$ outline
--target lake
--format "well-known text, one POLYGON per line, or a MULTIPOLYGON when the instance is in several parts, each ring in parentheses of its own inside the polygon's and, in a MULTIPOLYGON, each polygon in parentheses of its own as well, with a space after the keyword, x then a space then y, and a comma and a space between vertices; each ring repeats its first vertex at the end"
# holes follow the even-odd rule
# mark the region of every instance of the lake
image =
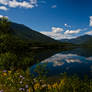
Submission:
MULTIPOLYGON (((74 49, 69 51, 61 51, 54 53, 55 54, 51 56, 46 58, 39 63, 38 64, 34 64, 34 65, 30 67, 30 72, 33 74, 38 74, 34 71, 38 70, 36 71, 42 72, 42 70, 44 70, 42 74, 45 75, 46 73, 46 75, 51 77, 52 76, 58 76, 64 73, 65 72, 70 76, 76 74, 81 77, 83 77, 87 75, 88 77, 92 77, 92 49, 88 48, 76 48, 78 49, 74 49)), ((45 52, 44 54, 46 55, 45 52)))

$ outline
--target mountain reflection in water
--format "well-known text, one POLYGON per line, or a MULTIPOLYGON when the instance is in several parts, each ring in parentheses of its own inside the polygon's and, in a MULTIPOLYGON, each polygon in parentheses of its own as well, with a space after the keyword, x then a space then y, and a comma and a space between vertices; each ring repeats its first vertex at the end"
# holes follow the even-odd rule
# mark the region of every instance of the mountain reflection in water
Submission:
POLYGON ((58 53, 42 61, 38 64, 34 65, 30 68, 31 72, 33 72, 36 68, 36 66, 40 66, 40 67, 44 65, 45 63, 46 65, 46 71, 48 71, 47 75, 50 76, 54 76, 59 75, 65 72, 69 75, 73 75, 76 74, 81 77, 87 75, 88 77, 92 77, 92 53, 89 49, 88 55, 87 53, 88 49, 87 51, 81 48, 81 49, 80 48, 70 51, 64 51, 60 53, 58 53))

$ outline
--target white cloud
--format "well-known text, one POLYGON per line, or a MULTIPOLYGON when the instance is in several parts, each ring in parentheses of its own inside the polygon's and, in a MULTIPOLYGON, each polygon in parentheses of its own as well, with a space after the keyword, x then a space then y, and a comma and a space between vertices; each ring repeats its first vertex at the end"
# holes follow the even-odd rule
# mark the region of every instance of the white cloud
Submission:
POLYGON ((57 6, 56 5, 52 5, 51 8, 56 8, 57 6))
POLYGON ((66 32, 63 28, 57 27, 52 27, 51 29, 53 30, 49 32, 47 31, 41 31, 40 33, 44 34, 50 37, 58 40, 61 39, 70 39, 75 38, 79 35, 77 34, 80 33, 83 29, 70 30, 66 30, 66 32))
POLYGON ((0 6, 0 10, 8 11, 7 10, 9 9, 4 6, 0 6))
POLYGON ((0 18, 4 17, 2 16, 4 15, 0 15, 0 18))
POLYGON ((90 21, 89 26, 92 26, 92 16, 90 16, 90 21))
POLYGON ((43 64, 43 63, 52 63, 53 64, 53 67, 60 66, 64 65, 65 63, 75 63, 76 62, 76 63, 82 63, 82 61, 79 60, 79 58, 80 56, 76 55, 76 54, 61 54, 61 53, 57 54, 45 60, 44 60, 41 62, 43 64), (66 60, 64 61, 64 60, 66 60), (63 61, 61 62, 61 61, 63 61), (76 57, 76 58, 75 57, 76 57), (74 59, 75 58, 75 59, 74 59))
POLYGON ((41 33, 46 35, 52 38, 57 39, 62 39, 71 38, 72 36, 71 37, 67 35, 65 35, 61 33, 50 32, 42 31, 41 33))
POLYGON ((0 0, 0 4, 7 5, 9 0, 0 0))
POLYGON ((8 5, 11 7, 15 8, 16 7, 20 7, 29 8, 33 8, 35 6, 25 1, 21 2, 19 2, 15 0, 12 1, 9 1, 8 5))
POLYGON ((92 61, 92 57, 88 57, 88 58, 85 59, 91 61, 92 61))
POLYGON ((63 39, 69 39, 76 38, 78 36, 74 36, 67 34, 60 33, 50 32, 43 31, 39 32, 50 37, 54 39, 58 39, 56 40, 63 39))
POLYGON ((63 33, 66 34, 76 34, 80 32, 81 30, 82 29, 79 29, 75 30, 67 30, 63 33))
POLYGON ((67 26, 67 24, 64 24, 64 26, 67 26))
POLYGON ((8 16, 6 16, 0 15, 0 18, 4 17, 8 18, 8 16))
POLYGON ((71 29, 71 26, 67 24, 64 24, 65 27, 70 27, 71 29))
POLYGON ((37 0, 30 0, 31 4, 37 4, 37 0))
MULTIPOLYGON (((18 7, 29 8, 35 8, 33 7, 37 6, 37 0, 30 0, 28 1, 24 0, 26 1, 20 0, 22 1, 12 0, 0 0, 0 4, 10 7, 14 8, 18 7)), ((5 11, 5 8, 4 9, 5 11)), ((7 9, 7 8, 6 7, 6 9, 7 9)))
POLYGON ((52 32, 57 33, 64 31, 64 29, 62 28, 56 27, 52 27, 52 32))
POLYGON ((56 27, 52 27, 52 31, 51 32, 43 31, 39 32, 43 34, 44 34, 52 38, 57 39, 67 39, 76 38, 69 34, 64 34, 64 29, 62 28, 56 27))
POLYGON ((90 31, 85 33, 85 34, 92 35, 92 30, 90 31))

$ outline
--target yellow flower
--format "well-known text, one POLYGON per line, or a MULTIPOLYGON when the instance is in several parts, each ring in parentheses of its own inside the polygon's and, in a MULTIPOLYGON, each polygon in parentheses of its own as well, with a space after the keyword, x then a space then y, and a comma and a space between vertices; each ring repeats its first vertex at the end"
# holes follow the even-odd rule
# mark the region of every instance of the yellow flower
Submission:
POLYGON ((31 92, 31 86, 28 90, 28 92, 31 92))
POLYGON ((59 88, 64 85, 65 81, 66 80, 61 80, 61 82, 59 84, 59 88))
POLYGON ((48 89, 51 89, 52 87, 49 83, 48 85, 48 89))
POLYGON ((65 81, 66 80, 61 80, 60 84, 61 83, 63 86, 65 82, 65 81))
POLYGON ((3 76, 7 76, 7 73, 5 72, 4 71, 3 76))
POLYGON ((8 74, 11 74, 12 71, 8 71, 8 74))
POLYGON ((55 82, 52 86, 53 88, 57 88, 58 86, 57 82, 56 84, 55 82))
POLYGON ((37 82, 34 86, 34 88, 35 90, 39 88, 40 88, 40 84, 38 83, 37 82))

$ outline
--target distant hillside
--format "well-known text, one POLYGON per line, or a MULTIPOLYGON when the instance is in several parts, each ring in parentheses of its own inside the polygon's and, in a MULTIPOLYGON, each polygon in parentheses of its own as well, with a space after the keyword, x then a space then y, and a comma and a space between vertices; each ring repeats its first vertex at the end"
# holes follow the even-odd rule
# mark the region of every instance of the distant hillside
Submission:
POLYGON ((92 47, 92 38, 91 38, 84 43, 83 44, 84 47, 92 47))
MULTIPOLYGON (((82 35, 84 36, 80 36, 76 38, 72 39, 63 39, 59 40, 62 42, 66 42, 74 44, 81 44, 85 43, 91 39, 92 39, 92 36, 90 35, 82 35)), ((92 43, 92 42, 91 41, 91 43, 92 43)))
POLYGON ((22 39, 25 39, 34 41, 47 42, 55 42, 57 41, 49 37, 38 32, 33 30, 22 24, 12 23, 11 22, 11 27, 13 30, 14 35, 22 39))

